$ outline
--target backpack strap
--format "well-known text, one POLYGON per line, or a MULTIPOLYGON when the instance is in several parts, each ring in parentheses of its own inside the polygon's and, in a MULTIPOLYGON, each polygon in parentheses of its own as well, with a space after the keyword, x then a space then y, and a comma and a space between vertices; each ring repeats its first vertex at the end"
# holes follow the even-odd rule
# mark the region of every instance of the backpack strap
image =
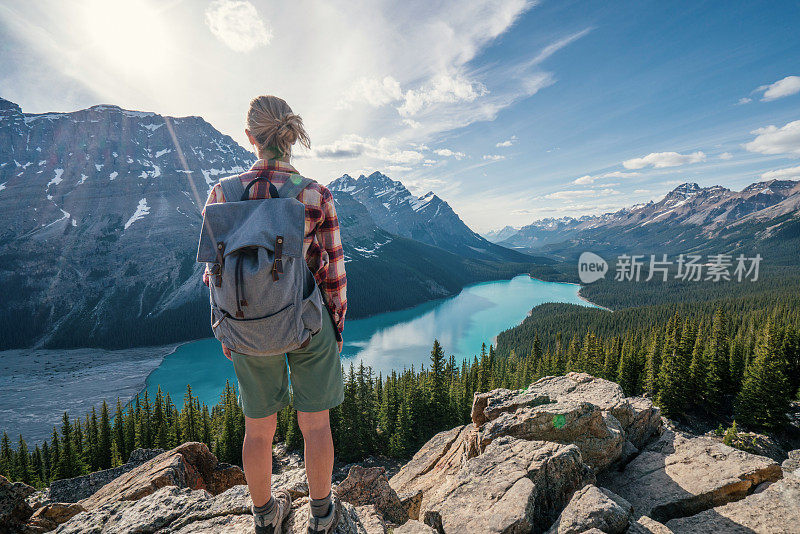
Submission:
POLYGON ((219 182, 221 188, 226 202, 231 202, 240 201, 245 191, 245 190, 238 175, 221 179, 219 182))
POLYGON ((278 190, 278 196, 281 198, 296 198, 303 189, 308 185, 314 181, 298 174, 291 174, 278 190))

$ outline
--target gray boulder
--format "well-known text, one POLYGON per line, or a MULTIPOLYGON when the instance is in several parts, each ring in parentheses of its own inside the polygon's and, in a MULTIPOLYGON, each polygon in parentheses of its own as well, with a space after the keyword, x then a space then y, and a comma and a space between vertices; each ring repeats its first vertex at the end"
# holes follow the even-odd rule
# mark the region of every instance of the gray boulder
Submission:
POLYGON ((795 472, 800 469, 800 449, 793 450, 788 453, 788 458, 782 462, 782 467, 785 473, 788 474, 795 472))
POLYGON ((710 437, 694 437, 674 431, 668 430, 655 442, 646 448, 620 472, 608 473, 602 480, 605 486, 632 503, 637 516, 645 515, 663 523, 673 518, 688 516, 744 497, 762 483, 776 481, 782 477, 781 467, 773 460, 729 447, 710 437))
POLYGON ((445 476, 432 488, 424 494, 421 513, 426 523, 446 533, 465 532, 499 533, 526 532, 544 532, 556 518, 576 490, 582 487, 591 476, 583 463, 579 449, 574 445, 565 445, 549 442, 519 440, 509 436, 504 436, 491 443, 481 455, 468 459, 457 473, 445 476))
POLYGON ((623 534, 628 529, 629 521, 633 512, 633 507, 624 499, 606 489, 597 487, 593 485, 588 485, 576 492, 552 527, 548 530, 548 534, 580 534, 594 528, 609 534, 623 534))
POLYGON ((26 500, 26 498, 35 492, 34 488, 20 482, 13 483, 8 480, 4 476, 0 475, 0 527, 6 528, 12 533, 14 529, 18 529, 33 515, 33 510, 26 500))
POLYGON ((47 493, 47 502, 75 503, 90 496, 111 481, 141 465, 164 452, 164 449, 136 449, 131 454, 127 463, 117 467, 92 473, 78 477, 53 481, 47 493))
POLYGON ((566 376, 542 378, 524 390, 515 391, 502 389, 476 395, 473 403, 472 418, 474 425, 480 429, 479 446, 483 448, 499 436, 509 435, 522 439, 551 441, 561 443, 574 443, 579 447, 585 462, 599 471, 622 459, 624 445, 627 440, 634 449, 639 449, 660 432, 662 426, 660 412, 649 400, 641 397, 627 398, 618 384, 583 373, 570 373, 566 376))
POLYGON ((351 468, 348 477, 336 487, 336 493, 340 500, 357 506, 372 505, 381 513, 384 518, 396 524, 401 524, 408 520, 408 513, 394 489, 389 484, 385 471, 382 467, 365 468, 357 465, 351 468))
POLYGON ((737 501, 707 510, 692 516, 673 519, 667 522, 666 526, 676 533, 705 532, 784 534, 797 533, 800 529, 800 478, 791 474, 784 479, 770 485, 764 490, 737 501))

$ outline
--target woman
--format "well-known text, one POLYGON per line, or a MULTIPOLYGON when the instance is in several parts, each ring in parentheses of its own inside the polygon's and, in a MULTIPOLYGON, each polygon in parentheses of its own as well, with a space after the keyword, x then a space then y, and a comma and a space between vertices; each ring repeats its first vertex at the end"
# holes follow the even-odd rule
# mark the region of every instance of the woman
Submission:
MULTIPOLYGON (((285 489, 271 493, 272 446, 277 420, 277 412, 289 404, 289 384, 287 365, 290 372, 293 401, 305 443, 305 463, 310 495, 309 534, 333 532, 338 520, 338 508, 332 500, 331 483, 334 454, 328 411, 342 402, 344 397, 340 358, 342 344, 341 337, 347 305, 345 265, 338 223, 331 192, 325 187, 313 181, 298 194, 297 199, 305 205, 305 236, 303 250, 307 264, 322 292, 329 314, 323 314, 323 327, 306 346, 282 356, 247 356, 235 353, 223 344, 222 351, 233 363, 239 386, 240 401, 245 417, 245 434, 243 446, 243 465, 253 503, 255 533, 280 533, 282 522, 290 512, 291 498, 285 489)), ((293 113, 286 101, 274 96, 259 96, 250 102, 245 133, 259 158, 248 171, 238 176, 244 186, 258 177, 266 177, 250 188, 250 199, 270 198, 269 182, 279 189, 296 171, 290 162, 292 146, 298 141, 309 149, 310 142, 300 117, 293 113)), ((207 204, 226 201, 218 183, 211 191, 207 204)), ((210 277, 207 270, 203 278, 207 286, 210 277)))

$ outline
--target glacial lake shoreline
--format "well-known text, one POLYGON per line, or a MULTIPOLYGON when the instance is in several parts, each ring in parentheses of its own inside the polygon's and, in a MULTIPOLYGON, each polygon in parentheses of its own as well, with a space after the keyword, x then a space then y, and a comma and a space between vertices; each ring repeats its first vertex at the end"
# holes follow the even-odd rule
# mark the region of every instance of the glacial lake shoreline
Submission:
MULTIPOLYGON (((123 404, 147 390, 152 397, 159 385, 170 394, 174 404, 179 408, 188 382, 201 401, 213 406, 227 379, 235 385, 232 367, 222 354, 217 339, 206 338, 165 345, 116 350, 90 348, 68 349, 14 349, 0 352, 0 379, 8 383, 0 392, 0 431, 6 431, 14 441, 20 432, 31 445, 48 439, 54 425, 59 425, 65 409, 73 417, 81 416, 106 400, 113 411, 118 396, 123 404)), ((362 361, 376 372, 384 373, 427 362, 433 338, 439 339, 447 355, 455 354, 458 362, 479 352, 481 343, 494 344, 499 333, 522 322, 537 305, 547 302, 566 302, 601 308, 580 295, 580 284, 546 281, 522 274, 509 279, 488 281, 466 286, 457 294, 403 309, 348 320, 345 329, 345 346, 341 359, 346 368, 362 361)))

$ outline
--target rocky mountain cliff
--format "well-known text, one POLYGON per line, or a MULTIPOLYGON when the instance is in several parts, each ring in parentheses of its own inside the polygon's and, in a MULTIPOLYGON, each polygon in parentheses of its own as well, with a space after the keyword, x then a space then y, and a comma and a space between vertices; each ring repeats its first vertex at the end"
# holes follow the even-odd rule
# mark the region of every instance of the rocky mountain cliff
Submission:
POLYGON ((147 333, 139 341, 152 344, 176 340, 176 330, 199 337, 203 331, 182 317, 198 317, 206 296, 198 280, 199 267, 194 261, 201 209, 211 185, 223 176, 244 171, 252 162, 251 154, 199 117, 171 118, 152 113, 130 111, 114 106, 97 106, 71 113, 25 114, 16 105, 2 99, 0 103, 0 253, 0 277, 6 290, 0 329, 3 347, 28 346, 36 339, 39 345, 92 345, 92 341, 114 337, 123 342, 129 332, 147 333))
POLYGON ((718 242, 766 238, 786 228, 794 228, 797 224, 797 216, 800 209, 800 182, 788 180, 773 180, 754 183, 738 192, 719 186, 703 188, 695 183, 682 183, 659 201, 634 206, 598 216, 551 218, 535 221, 502 242, 506 246, 533 249, 541 249, 550 245, 550 250, 562 252, 577 244, 584 246, 588 243, 629 246, 632 242, 646 246, 651 243, 658 243, 661 247, 700 246, 712 239, 718 242))
POLYGON ((356 179, 346 174, 330 183, 329 189, 347 193, 364 205, 378 226, 391 233, 426 243, 467 258, 523 262, 531 260, 526 255, 513 251, 490 242, 470 229, 451 208, 448 204, 431 191, 420 197, 414 197, 401 182, 394 180, 377 171, 367 176, 361 175, 356 179))
MULTIPOLYGON (((222 177, 247 170, 254 156, 199 117, 171 117, 103 105, 68 113, 27 114, 13 103, 0 98, 0 260, 0 280, 6 289, 0 319, 0 350, 19 347, 102 347, 113 348, 160 344, 209 336, 207 291, 199 280, 200 266, 194 262, 203 206, 210 188, 222 177)), ((526 272, 525 265, 504 272, 499 262, 468 265, 461 255, 394 234, 376 224, 369 210, 346 192, 336 192, 337 211, 341 221, 350 278, 350 318, 401 308, 453 294, 469 283, 526 272), (385 288, 386 275, 404 284, 385 288)), ((447 206, 448 216, 470 231, 447 206)), ((510 255, 524 262, 532 258, 509 251, 510 255)), ((434 214, 425 220, 439 220, 434 214)))
MULTIPOLYGON (((572 373, 564 377, 545 377, 524 390, 496 390, 474 396, 472 423, 439 433, 398 470, 357 465, 340 468, 347 476, 335 487, 342 511, 337 534, 532 533, 564 534, 571 533, 647 534, 712 532, 793 533, 800 521, 800 470, 797 458, 780 465, 774 460, 728 447, 715 438, 694 436, 676 431, 647 398, 625 398, 619 385, 584 374, 572 373)), ((203 444, 189 443, 154 456, 152 451, 135 452, 136 458, 112 474, 94 474, 104 485, 90 487, 84 477, 59 482, 43 493, 0 478, 0 525, 5 532, 110 533, 232 533, 252 530, 249 495, 240 468, 219 463, 203 444)), ((300 457, 278 453, 273 486, 288 488, 294 499, 292 512, 284 525, 287 532, 305 533, 308 490, 300 457)))

